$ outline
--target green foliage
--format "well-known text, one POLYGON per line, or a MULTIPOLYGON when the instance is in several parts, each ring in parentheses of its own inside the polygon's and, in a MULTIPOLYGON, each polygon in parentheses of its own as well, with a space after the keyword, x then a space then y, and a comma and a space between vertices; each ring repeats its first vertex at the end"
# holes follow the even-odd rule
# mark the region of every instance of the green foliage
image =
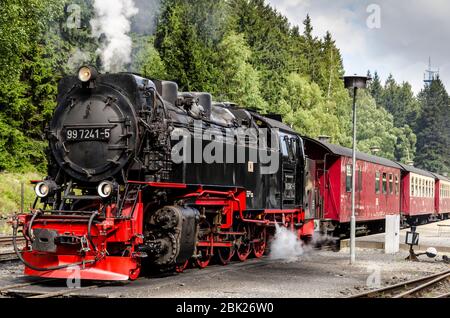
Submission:
MULTIPOLYGON (((314 21, 307 15, 304 21, 304 31, 290 25, 287 19, 263 0, 162 0, 155 35, 132 34, 134 59, 130 70, 151 78, 158 78, 176 81, 182 91, 210 91, 217 100, 234 102, 246 107, 259 109, 263 113, 282 113, 284 121, 302 134, 312 137, 328 134, 333 142, 350 148, 352 127, 351 99, 341 80, 344 73, 342 57, 330 32, 322 38, 313 36, 314 21)), ((99 64, 95 53, 99 42, 90 36, 91 28, 89 22, 93 15, 92 0, 24 0, 20 3, 14 0, 3 0, 0 15, 0 171, 45 170, 44 155, 45 145, 42 138, 44 124, 50 118, 55 106, 57 81, 66 74, 71 74, 83 63, 99 64), (65 21, 71 17, 65 10, 71 4, 81 5, 81 24, 79 28, 70 28, 65 21)), ((448 170, 448 152, 449 128, 436 117, 448 118, 448 101, 444 108, 445 94, 424 90, 419 103, 408 83, 397 84, 392 75, 383 86, 376 72, 367 92, 362 92, 358 102, 358 146, 361 151, 370 152, 371 147, 376 146, 382 149, 380 155, 405 162, 415 158, 416 141, 420 154, 416 160, 424 167, 428 155, 431 159, 433 169, 448 170), (436 121, 439 128, 430 127, 436 121)))
POLYGON ((35 140, 25 136, 22 132, 6 123, 5 120, 0 119, 0 171, 45 171, 45 158, 44 154, 45 144, 44 142, 35 140))
MULTIPOLYGON (((368 91, 374 99, 377 106, 382 108, 389 112, 392 116, 395 129, 394 128, 393 133, 397 138, 397 144, 395 148, 394 157, 397 160, 404 163, 414 160, 416 152, 416 146, 417 138, 413 129, 415 127, 420 108, 420 104, 415 96, 409 83, 405 82, 401 84, 397 83, 392 75, 390 75, 383 86, 377 72, 375 72, 372 80, 368 87, 368 91)), ((370 72, 367 74, 370 76, 370 72)))
POLYGON ((4 0, 0 12, 0 138, 0 170, 21 171, 26 170, 45 169, 44 156, 44 146, 40 138, 45 120, 49 118, 55 106, 56 85, 58 78, 54 71, 58 61, 51 41, 45 41, 51 38, 51 31, 54 21, 58 19, 63 10, 63 2, 56 0, 26 0, 21 2, 4 0))
POLYGON ((218 46, 218 65, 223 71, 218 79, 218 85, 223 93, 217 96, 223 100, 227 99, 236 103, 264 111, 267 107, 265 102, 261 95, 260 89, 260 77, 259 72, 255 70, 251 64, 249 63, 252 53, 245 40, 243 35, 238 35, 233 32, 226 36, 218 46))
POLYGON ((14 214, 20 211, 21 199, 21 183, 24 183, 24 207, 25 211, 31 207, 35 199, 34 187, 28 182, 31 180, 38 180, 43 177, 35 173, 0 173, 0 234, 11 234, 12 229, 10 225, 7 224, 8 218, 14 214))
POLYGON ((448 123, 450 111, 449 97, 441 80, 438 79, 432 82, 430 86, 426 86, 419 95, 419 98, 422 106, 422 110, 416 127, 417 135, 417 150, 416 165, 422 168, 439 173, 450 172, 450 127, 448 123))
POLYGON ((20 210, 21 194, 21 183, 25 184, 24 185, 24 209, 30 208, 33 203, 35 198, 34 187, 28 182, 31 180, 38 180, 42 178, 39 174, 33 173, 0 173, 0 196, 3 200, 0 200, 0 215, 10 215, 19 211, 20 210))
MULTIPOLYGON (((0 12, 0 166, 0 170, 17 171, 36 170, 45 171, 44 153, 45 145, 42 139, 43 129, 46 123, 50 118, 56 105, 57 83, 61 77, 69 71, 68 64, 71 55, 75 50, 76 42, 92 43, 92 39, 86 41, 86 33, 76 39, 74 31, 66 28, 64 23, 66 16, 64 8, 69 1, 51 0, 25 0, 21 2, 4 0, 0 12)), ((88 2, 81 0, 75 0, 79 4, 86 7, 88 2)))
POLYGON ((217 57, 217 46, 223 37, 227 26, 226 20, 220 18, 223 13, 225 2, 219 1, 204 0, 192 2, 185 0, 165 0, 162 4, 163 8, 158 23, 155 45, 167 70, 168 79, 176 81, 179 85, 181 90, 188 91, 207 91, 214 94, 220 90, 215 80, 221 71, 216 65, 217 57))
POLYGON ((414 137, 412 136, 403 135, 403 131, 395 127, 393 116, 383 108, 377 106, 375 100, 368 92, 361 91, 358 93, 357 112, 357 117, 359 118, 357 128, 358 150, 364 152, 371 153, 371 147, 378 147, 381 151, 376 155, 396 161, 397 152, 403 153, 403 147, 408 144, 414 143, 414 137), (405 141, 407 143, 402 143, 401 141, 405 141), (412 141, 408 139, 412 137, 412 141))
POLYGON ((398 127, 403 127, 404 125, 408 125, 414 127, 419 108, 419 104, 412 91, 411 85, 409 83, 397 84, 392 75, 390 75, 386 82, 385 86, 381 93, 381 96, 378 96, 380 104, 394 116, 395 125, 398 127))
POLYGON ((154 37, 137 37, 134 42, 135 42, 136 57, 133 62, 132 69, 135 70, 143 76, 147 78, 158 79, 165 79, 167 75, 166 67, 161 58, 158 51, 154 48, 154 37))

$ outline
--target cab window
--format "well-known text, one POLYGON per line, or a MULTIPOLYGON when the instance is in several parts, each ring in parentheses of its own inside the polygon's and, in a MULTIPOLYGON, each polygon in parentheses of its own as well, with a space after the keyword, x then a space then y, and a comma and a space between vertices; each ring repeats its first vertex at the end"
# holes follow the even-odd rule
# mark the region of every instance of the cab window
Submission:
POLYGON ((281 150, 281 154, 282 152, 283 157, 287 157, 289 156, 287 140, 285 137, 285 135, 281 135, 280 142, 281 150))

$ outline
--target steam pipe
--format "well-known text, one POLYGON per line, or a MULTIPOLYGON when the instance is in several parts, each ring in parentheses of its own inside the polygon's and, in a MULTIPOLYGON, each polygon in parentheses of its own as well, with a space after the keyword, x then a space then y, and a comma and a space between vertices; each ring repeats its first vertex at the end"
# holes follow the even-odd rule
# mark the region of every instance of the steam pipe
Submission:
POLYGON ((97 247, 93 242, 91 233, 91 229, 94 218, 99 214, 98 211, 95 211, 91 216, 88 223, 88 231, 87 236, 88 234, 88 240, 92 246, 95 252, 97 251, 97 247))

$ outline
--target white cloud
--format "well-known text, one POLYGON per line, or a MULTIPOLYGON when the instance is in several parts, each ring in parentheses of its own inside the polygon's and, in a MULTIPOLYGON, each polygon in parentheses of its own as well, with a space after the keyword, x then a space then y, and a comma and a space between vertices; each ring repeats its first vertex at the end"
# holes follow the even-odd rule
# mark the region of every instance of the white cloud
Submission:
POLYGON ((323 36, 328 29, 332 33, 342 53, 347 73, 356 73, 365 74, 368 69, 377 70, 384 80, 391 72, 398 81, 409 81, 417 93, 423 86, 423 75, 428 63, 428 57, 432 56, 433 64, 440 67, 441 77, 450 89, 450 62, 447 62, 450 51, 450 20, 448 16, 450 9, 450 0, 435 0, 431 1, 419 0, 362 0, 267 0, 282 13, 286 15, 292 24, 302 26, 302 22, 309 12, 312 19, 316 36, 323 36), (378 4, 381 9, 381 29, 369 29, 366 23, 370 13, 366 11, 369 4, 378 4))

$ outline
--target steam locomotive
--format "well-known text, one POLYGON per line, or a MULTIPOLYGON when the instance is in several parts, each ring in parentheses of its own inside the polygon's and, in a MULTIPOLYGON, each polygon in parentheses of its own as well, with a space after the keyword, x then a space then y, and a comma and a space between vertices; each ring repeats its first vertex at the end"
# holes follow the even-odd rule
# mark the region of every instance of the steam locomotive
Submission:
POLYGON ((104 280, 135 280, 144 268, 181 272, 190 262, 201 268, 208 266, 214 255, 221 264, 228 264, 234 257, 243 262, 251 255, 261 258, 267 247, 267 237, 273 233, 275 224, 289 227, 305 240, 309 240, 314 232, 314 162, 306 157, 302 138, 274 116, 261 116, 258 112, 241 108, 234 104, 213 102, 210 93, 180 92, 175 82, 146 79, 132 73, 100 74, 92 66, 82 66, 77 75, 62 78, 58 88, 57 107, 45 133, 48 144, 48 175, 45 180, 35 181, 36 200, 30 213, 20 214, 13 220, 14 236, 21 230, 27 242, 24 250, 15 249, 25 268, 25 275, 54 278, 68 278, 76 268, 81 279, 104 280))

